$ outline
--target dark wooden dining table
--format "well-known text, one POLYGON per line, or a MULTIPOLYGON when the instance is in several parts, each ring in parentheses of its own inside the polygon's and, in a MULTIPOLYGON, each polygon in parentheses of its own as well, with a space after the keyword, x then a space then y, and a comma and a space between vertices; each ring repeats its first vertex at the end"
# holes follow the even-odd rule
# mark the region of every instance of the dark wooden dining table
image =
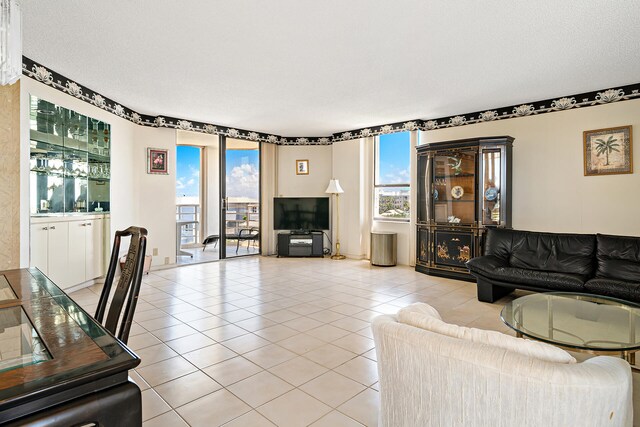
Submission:
POLYGON ((68 426, 72 425, 127 426, 140 426, 142 422, 140 389, 128 377, 128 370, 140 364, 140 359, 101 325, 49 279, 37 269, 0 270, 0 425, 25 425, 68 426))

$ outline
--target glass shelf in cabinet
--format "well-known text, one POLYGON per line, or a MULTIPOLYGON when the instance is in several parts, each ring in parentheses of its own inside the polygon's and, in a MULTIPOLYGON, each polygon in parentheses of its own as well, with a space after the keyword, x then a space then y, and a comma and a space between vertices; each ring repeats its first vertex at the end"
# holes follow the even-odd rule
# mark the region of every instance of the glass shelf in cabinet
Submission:
POLYGON ((55 177, 59 177, 61 178, 65 176, 64 172, 62 171, 49 171, 34 169, 30 169, 30 172, 36 173, 38 175, 55 177))
POLYGON ((89 152, 88 155, 89 162, 94 163, 108 163, 110 162, 110 158, 108 154, 98 154, 93 152, 89 152))
POLYGON ((435 224, 439 226, 458 227, 466 227, 466 228, 474 226, 473 222, 460 222, 456 223, 445 221, 437 221, 436 219, 435 224))
POLYGON ((84 154, 88 153, 87 141, 85 140, 81 140, 68 137, 64 139, 64 146, 66 150, 72 150, 84 153, 84 154))
POLYGON ((472 177, 476 176, 472 173, 460 173, 458 174, 438 174, 434 175, 434 178, 436 179, 455 178, 472 177))
POLYGON ((48 144, 60 147, 64 147, 63 137, 61 136, 32 129, 30 131, 30 140, 38 142, 48 144))

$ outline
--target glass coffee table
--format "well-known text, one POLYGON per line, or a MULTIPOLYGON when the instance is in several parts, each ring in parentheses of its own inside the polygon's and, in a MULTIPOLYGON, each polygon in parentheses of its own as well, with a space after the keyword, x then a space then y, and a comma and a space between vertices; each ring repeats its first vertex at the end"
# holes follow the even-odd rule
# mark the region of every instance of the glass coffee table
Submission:
POLYGON ((549 343, 569 350, 602 355, 614 355, 621 356, 631 364, 635 365, 635 354, 640 348, 640 305, 613 298, 588 294, 561 292, 551 292, 526 295, 510 302, 502 309, 500 317, 504 323, 515 331, 518 337, 524 336, 549 343))

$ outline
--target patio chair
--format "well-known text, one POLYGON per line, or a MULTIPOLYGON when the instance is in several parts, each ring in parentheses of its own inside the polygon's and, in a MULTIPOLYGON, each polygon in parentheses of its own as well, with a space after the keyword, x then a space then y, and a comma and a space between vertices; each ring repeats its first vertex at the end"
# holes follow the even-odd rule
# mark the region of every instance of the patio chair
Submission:
POLYGON ((247 251, 251 242, 259 241, 260 235, 259 228, 255 227, 240 229, 237 235, 229 238, 237 239, 236 255, 238 252, 241 241, 247 241, 247 251))
POLYGON ((218 243, 219 239, 219 235, 208 235, 203 241, 203 253, 206 248, 208 244, 214 243, 214 247, 216 247, 218 243))

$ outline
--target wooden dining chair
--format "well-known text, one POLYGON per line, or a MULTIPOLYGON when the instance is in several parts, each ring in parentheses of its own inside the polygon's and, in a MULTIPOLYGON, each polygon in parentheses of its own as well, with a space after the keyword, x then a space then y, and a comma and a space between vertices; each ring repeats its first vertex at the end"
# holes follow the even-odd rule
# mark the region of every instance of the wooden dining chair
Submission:
POLYGON ((97 307, 95 319, 102 324, 119 260, 120 246, 122 237, 130 237, 129 249, 110 305, 104 327, 126 345, 127 342, 139 294, 142 279, 147 240, 147 229, 133 226, 121 231, 116 231, 113 248, 105 281, 97 307), (124 311, 119 330, 117 330, 119 319, 124 306, 124 311))

